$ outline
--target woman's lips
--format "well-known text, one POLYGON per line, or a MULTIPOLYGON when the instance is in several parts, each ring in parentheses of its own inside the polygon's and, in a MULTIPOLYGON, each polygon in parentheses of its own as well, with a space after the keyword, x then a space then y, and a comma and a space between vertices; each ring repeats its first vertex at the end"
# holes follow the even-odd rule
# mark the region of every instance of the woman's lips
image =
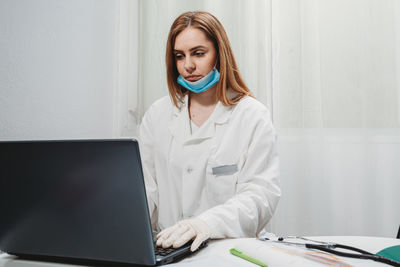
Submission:
POLYGON ((187 76, 185 79, 191 82, 194 82, 202 78, 203 77, 198 75, 195 75, 191 76, 187 76))

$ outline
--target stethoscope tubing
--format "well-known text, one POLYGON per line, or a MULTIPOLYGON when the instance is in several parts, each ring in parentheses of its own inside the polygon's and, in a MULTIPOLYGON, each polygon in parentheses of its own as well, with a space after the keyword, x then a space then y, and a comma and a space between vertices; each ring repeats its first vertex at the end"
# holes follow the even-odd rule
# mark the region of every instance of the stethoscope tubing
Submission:
POLYGON ((294 236, 289 236, 285 237, 279 237, 277 241, 270 240, 269 238, 257 238, 262 241, 268 240, 273 242, 278 243, 289 245, 307 247, 305 248, 318 250, 333 254, 339 256, 354 258, 361 259, 368 259, 387 264, 392 266, 396 266, 400 267, 400 262, 378 255, 369 252, 361 249, 350 246, 334 243, 312 240, 304 237, 294 236), (299 243, 283 241, 287 238, 292 239, 299 239, 313 242, 318 244, 304 243, 299 243), (334 249, 337 248, 346 249, 348 250, 360 253, 360 254, 345 252, 334 249))
POLYGON ((394 266, 400 266, 400 262, 395 261, 385 257, 367 252, 356 248, 338 244, 335 244, 337 248, 342 248, 360 252, 361 254, 350 253, 336 250, 331 248, 329 248, 323 245, 313 244, 305 243, 307 244, 304 244, 306 248, 319 250, 330 253, 336 255, 346 257, 361 259, 368 259, 387 264, 394 266))

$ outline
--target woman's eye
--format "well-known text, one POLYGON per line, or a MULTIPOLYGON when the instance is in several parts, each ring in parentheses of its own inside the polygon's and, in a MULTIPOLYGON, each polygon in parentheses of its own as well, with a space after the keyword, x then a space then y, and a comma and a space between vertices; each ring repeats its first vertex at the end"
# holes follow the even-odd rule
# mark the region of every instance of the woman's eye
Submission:
POLYGON ((204 54, 204 52, 196 52, 195 55, 198 56, 203 56, 204 54))
POLYGON ((183 55, 179 54, 175 54, 175 59, 178 60, 183 59, 183 55))

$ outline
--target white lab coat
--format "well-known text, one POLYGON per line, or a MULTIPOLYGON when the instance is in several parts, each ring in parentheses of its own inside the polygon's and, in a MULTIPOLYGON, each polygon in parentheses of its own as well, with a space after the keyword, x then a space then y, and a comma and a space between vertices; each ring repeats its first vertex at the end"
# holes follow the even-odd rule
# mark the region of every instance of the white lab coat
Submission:
POLYGON ((279 183, 279 164, 276 146, 276 136, 268 109, 252 97, 245 97, 236 106, 228 107, 219 102, 208 120, 191 135, 188 107, 188 96, 186 96, 180 110, 174 106, 168 95, 153 103, 145 114, 140 129, 140 145, 149 209, 153 227, 157 230, 172 226, 180 220, 195 216, 206 222, 211 228, 213 238, 236 237, 253 237, 264 228, 274 212, 281 194, 279 183))

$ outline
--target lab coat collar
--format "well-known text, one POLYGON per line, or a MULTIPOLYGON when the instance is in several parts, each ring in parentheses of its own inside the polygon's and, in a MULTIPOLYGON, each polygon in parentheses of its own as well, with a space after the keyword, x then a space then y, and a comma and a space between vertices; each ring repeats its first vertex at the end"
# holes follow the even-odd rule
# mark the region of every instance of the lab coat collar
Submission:
POLYGON ((216 124, 223 124, 227 122, 231 114, 233 108, 231 107, 233 106, 226 106, 222 104, 223 103, 219 101, 216 106, 213 112, 210 117, 211 120, 216 124))
POLYGON ((171 120, 169 123, 169 128, 171 133, 173 137, 179 140, 185 140, 189 135, 190 137, 190 131, 188 105, 188 95, 184 95, 183 103, 180 103, 180 108, 176 107, 172 102, 173 108, 173 115, 171 120))
POLYGON ((200 139, 204 139, 213 137, 215 133, 215 128, 217 124, 222 124, 227 123, 232 112, 233 107, 229 106, 225 106, 219 101, 216 106, 213 112, 207 121, 191 136, 190 129, 190 123, 188 107, 188 95, 185 95, 183 102, 180 107, 180 109, 175 106, 173 108, 173 115, 172 119, 169 124, 169 128, 172 135, 176 138, 184 142, 194 141, 200 139))

